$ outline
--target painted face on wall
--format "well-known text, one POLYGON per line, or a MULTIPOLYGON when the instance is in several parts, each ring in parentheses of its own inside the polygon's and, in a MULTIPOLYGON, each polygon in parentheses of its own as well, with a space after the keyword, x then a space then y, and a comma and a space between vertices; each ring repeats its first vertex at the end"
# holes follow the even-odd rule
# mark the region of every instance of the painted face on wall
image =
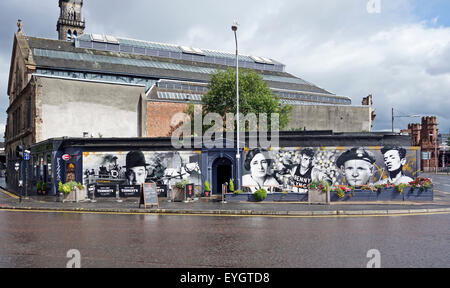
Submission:
POLYGON ((138 166, 136 167, 130 168, 127 172, 127 179, 129 184, 132 185, 140 185, 145 183, 145 180, 147 176, 147 171, 145 167, 146 166, 138 166))
POLYGON ((301 166, 306 169, 310 167, 312 161, 312 157, 309 156, 305 154, 304 154, 302 155, 301 156, 301 166))
POLYGON ((395 171, 401 168, 405 163, 406 159, 401 159, 399 153, 399 151, 395 150, 389 150, 384 154, 384 158, 385 164, 389 172, 390 171, 395 171))
POLYGON ((373 173, 373 165, 367 161, 355 159, 353 160, 346 161, 343 167, 346 180, 350 186, 359 186, 368 184, 369 180, 373 173))
POLYGON ((252 177, 260 178, 261 177, 265 177, 267 174, 268 166, 268 162, 265 156, 261 153, 260 153, 256 155, 255 155, 251 161, 250 166, 252 177))

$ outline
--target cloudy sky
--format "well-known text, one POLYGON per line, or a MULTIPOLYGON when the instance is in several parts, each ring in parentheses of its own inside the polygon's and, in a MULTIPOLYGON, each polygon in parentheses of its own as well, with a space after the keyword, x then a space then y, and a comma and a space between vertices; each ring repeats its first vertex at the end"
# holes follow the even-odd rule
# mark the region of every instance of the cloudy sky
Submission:
MULTIPOLYGON (((230 0, 226 1, 210 0, 173 0, 159 1, 137 0, 85 0, 83 10, 87 25, 85 33, 100 33, 152 41, 234 52, 234 37, 230 27, 234 19, 240 23, 238 34, 241 54, 270 57, 287 65, 287 71, 335 94, 351 97, 354 105, 360 105, 363 97, 372 93, 377 116, 374 127, 375 131, 391 129, 391 108, 398 116, 417 115, 437 115, 440 131, 448 133, 450 126, 450 2, 446 0, 318 0, 230 0)), ((0 111, 0 132, 3 136, 8 104, 7 87, 13 38, 18 18, 22 19, 26 35, 57 39, 56 24, 59 13, 58 0, 0 0, 0 111)), ((409 122, 420 122, 420 118, 396 118, 395 123, 396 130, 406 128, 409 122)))

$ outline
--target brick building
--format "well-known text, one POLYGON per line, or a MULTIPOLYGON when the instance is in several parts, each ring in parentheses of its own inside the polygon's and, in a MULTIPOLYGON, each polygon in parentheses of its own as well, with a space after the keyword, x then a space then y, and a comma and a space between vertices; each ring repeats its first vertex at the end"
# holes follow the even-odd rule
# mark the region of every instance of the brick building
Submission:
POLYGON ((439 141, 437 125, 437 118, 434 116, 431 117, 423 117, 421 124, 416 123, 408 125, 408 129, 403 131, 411 135, 412 139, 412 146, 420 146, 422 153, 421 166, 424 171, 435 171, 436 160, 438 160, 438 166, 440 165, 439 158, 439 141))

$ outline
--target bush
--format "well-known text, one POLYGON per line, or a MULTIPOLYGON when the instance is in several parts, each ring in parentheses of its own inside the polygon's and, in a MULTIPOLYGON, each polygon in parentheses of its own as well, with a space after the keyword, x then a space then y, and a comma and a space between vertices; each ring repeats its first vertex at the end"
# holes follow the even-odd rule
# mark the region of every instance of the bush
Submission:
POLYGON ((211 192, 210 185, 211 184, 207 181, 205 181, 204 186, 205 193, 206 192, 211 192))
POLYGON ((237 195, 243 194, 243 191, 242 190, 238 190, 233 192, 236 196, 237 195))
POLYGON ((267 197, 267 191, 264 189, 260 189, 258 190, 254 193, 254 197, 256 201, 262 201, 266 199, 267 197))
POLYGON ((179 189, 185 189, 185 187, 188 183, 189 185, 189 181, 183 180, 183 181, 175 183, 175 187, 179 189))
POLYGON ((229 191, 232 193, 235 191, 234 184, 231 178, 229 181, 229 191))

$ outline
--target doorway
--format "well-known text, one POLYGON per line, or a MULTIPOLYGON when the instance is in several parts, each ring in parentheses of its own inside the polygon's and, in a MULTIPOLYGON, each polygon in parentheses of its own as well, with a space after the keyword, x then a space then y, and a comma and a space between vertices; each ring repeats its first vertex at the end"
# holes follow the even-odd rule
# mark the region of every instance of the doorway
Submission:
POLYGON ((229 180, 233 178, 232 171, 232 163, 229 159, 225 158, 220 158, 216 160, 215 160, 212 167, 213 171, 213 189, 212 193, 216 195, 221 195, 222 193, 222 184, 227 183, 229 183, 229 180))

